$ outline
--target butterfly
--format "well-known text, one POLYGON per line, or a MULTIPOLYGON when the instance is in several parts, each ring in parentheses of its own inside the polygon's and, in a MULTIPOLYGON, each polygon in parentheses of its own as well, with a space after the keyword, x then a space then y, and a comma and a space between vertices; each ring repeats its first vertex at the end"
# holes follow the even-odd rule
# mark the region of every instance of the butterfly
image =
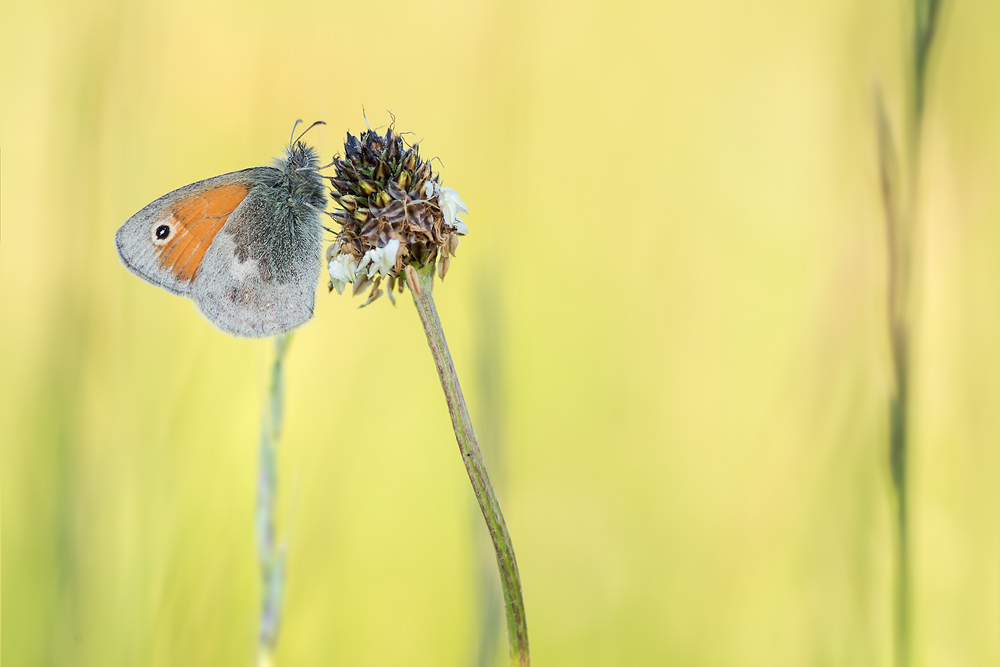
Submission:
POLYGON ((321 122, 316 122, 294 139, 295 127, 284 157, 275 159, 273 165, 243 169, 186 185, 155 200, 130 217, 116 232, 115 243, 121 263, 135 275, 174 294, 191 297, 203 315, 222 331, 243 337, 266 337, 297 328, 312 317, 321 261, 322 226, 320 217, 328 203, 317 152, 301 141, 303 135, 321 122))

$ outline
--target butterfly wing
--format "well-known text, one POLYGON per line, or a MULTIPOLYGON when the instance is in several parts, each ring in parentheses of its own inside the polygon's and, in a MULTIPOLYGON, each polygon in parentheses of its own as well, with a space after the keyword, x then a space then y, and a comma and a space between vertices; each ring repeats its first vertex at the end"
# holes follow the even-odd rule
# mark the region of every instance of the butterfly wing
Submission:
POLYGON ((317 211, 325 207, 325 196, 319 176, 296 177, 315 181, 305 195, 291 191, 287 175, 272 167, 256 167, 189 184, 154 201, 126 221, 115 236, 120 261, 136 275, 175 294, 192 297, 203 314, 220 329, 239 336, 252 337, 269 336, 295 328, 311 318, 320 268, 322 228, 317 211))
POLYGON ((252 190, 228 219, 206 253, 192 285, 191 295, 204 315, 222 330, 239 336, 258 337, 274 335, 297 327, 312 317, 320 267, 322 228, 318 214, 312 209, 291 201, 287 187, 270 182, 263 182, 252 190))
POLYGON ((254 188, 275 169, 259 167, 226 174, 191 184, 160 197, 129 218, 116 234, 115 240, 119 258, 128 269, 145 280, 176 294, 188 295, 206 255, 218 234, 254 188))

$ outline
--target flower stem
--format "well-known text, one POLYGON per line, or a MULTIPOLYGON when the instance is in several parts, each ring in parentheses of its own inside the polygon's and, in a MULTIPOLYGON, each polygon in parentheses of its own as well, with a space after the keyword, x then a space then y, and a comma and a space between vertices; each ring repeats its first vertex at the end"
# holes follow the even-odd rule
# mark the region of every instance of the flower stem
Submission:
POLYGON ((416 284, 420 290, 411 290, 443 388, 460 452, 494 545, 505 602, 511 663, 523 667, 530 665, 530 660, 526 618, 520 580, 511 538, 486 469, 441 324, 432 296, 435 263, 430 263, 416 272, 416 284))

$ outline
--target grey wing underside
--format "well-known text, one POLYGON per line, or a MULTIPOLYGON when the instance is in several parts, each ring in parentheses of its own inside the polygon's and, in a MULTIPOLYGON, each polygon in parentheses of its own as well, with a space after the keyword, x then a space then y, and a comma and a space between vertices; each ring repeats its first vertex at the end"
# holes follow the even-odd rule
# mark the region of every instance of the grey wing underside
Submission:
POLYGON ((190 296, 192 284, 177 279, 170 270, 160 265, 156 252, 157 248, 150 241, 150 229, 160 222, 170 218, 170 204, 211 189, 237 182, 256 183, 274 170, 270 167, 254 167, 198 181, 161 196, 130 217, 118 230, 115 237, 116 248, 121 262, 131 271, 148 282, 178 295, 190 296))
POLYGON ((320 248, 303 248, 293 257, 287 257, 290 266, 280 282, 271 270, 262 270, 260 260, 239 252, 236 239, 244 237, 240 232, 242 227, 265 228, 269 221, 260 217, 267 207, 257 206, 265 196, 262 188, 253 190, 234 212, 207 252, 192 285, 190 294, 203 314, 224 332, 247 337, 262 337, 275 335, 299 326, 312 317, 320 267, 320 248), (243 262, 237 257, 244 255, 243 262))

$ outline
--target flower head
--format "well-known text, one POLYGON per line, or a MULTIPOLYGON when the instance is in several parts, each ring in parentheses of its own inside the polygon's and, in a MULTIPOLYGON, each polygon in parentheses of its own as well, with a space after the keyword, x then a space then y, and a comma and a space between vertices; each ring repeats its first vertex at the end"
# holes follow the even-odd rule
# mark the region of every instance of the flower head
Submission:
POLYGON ((327 251, 331 282, 329 287, 341 293, 348 282, 354 282, 353 293, 358 294, 373 284, 369 303, 381 294, 379 282, 387 279, 390 296, 396 286, 401 292, 406 281, 403 276, 407 266, 418 268, 437 263, 438 272, 442 279, 458 246, 458 236, 467 234, 467 227, 457 214, 467 214, 468 208, 455 190, 440 185, 439 176, 433 173, 430 163, 420 158, 418 145, 409 146, 391 125, 383 136, 370 129, 357 137, 348 133, 343 158, 333 158, 337 176, 330 178, 333 198, 339 208, 330 215, 341 227, 336 241, 327 251))
POLYGON ((467 214, 468 210, 466 205, 462 200, 457 191, 449 187, 441 187, 440 192, 439 201, 446 224, 456 229, 456 232, 461 235, 467 234, 467 228, 464 222, 458 217, 458 213, 467 214))
POLYGON ((367 251, 361 261, 359 268, 362 269, 369 267, 367 276, 370 280, 376 275, 389 276, 396 263, 396 259, 400 246, 400 240, 393 238, 386 243, 383 247, 370 250, 367 251))
MULTIPOLYGON (((356 279, 359 267, 359 262, 357 258, 352 255, 345 253, 329 253, 334 256, 328 260, 328 265, 331 282, 331 288, 337 290, 338 294, 342 294, 347 284, 353 284, 356 279)), ((330 249, 334 249, 333 245, 330 249)))

